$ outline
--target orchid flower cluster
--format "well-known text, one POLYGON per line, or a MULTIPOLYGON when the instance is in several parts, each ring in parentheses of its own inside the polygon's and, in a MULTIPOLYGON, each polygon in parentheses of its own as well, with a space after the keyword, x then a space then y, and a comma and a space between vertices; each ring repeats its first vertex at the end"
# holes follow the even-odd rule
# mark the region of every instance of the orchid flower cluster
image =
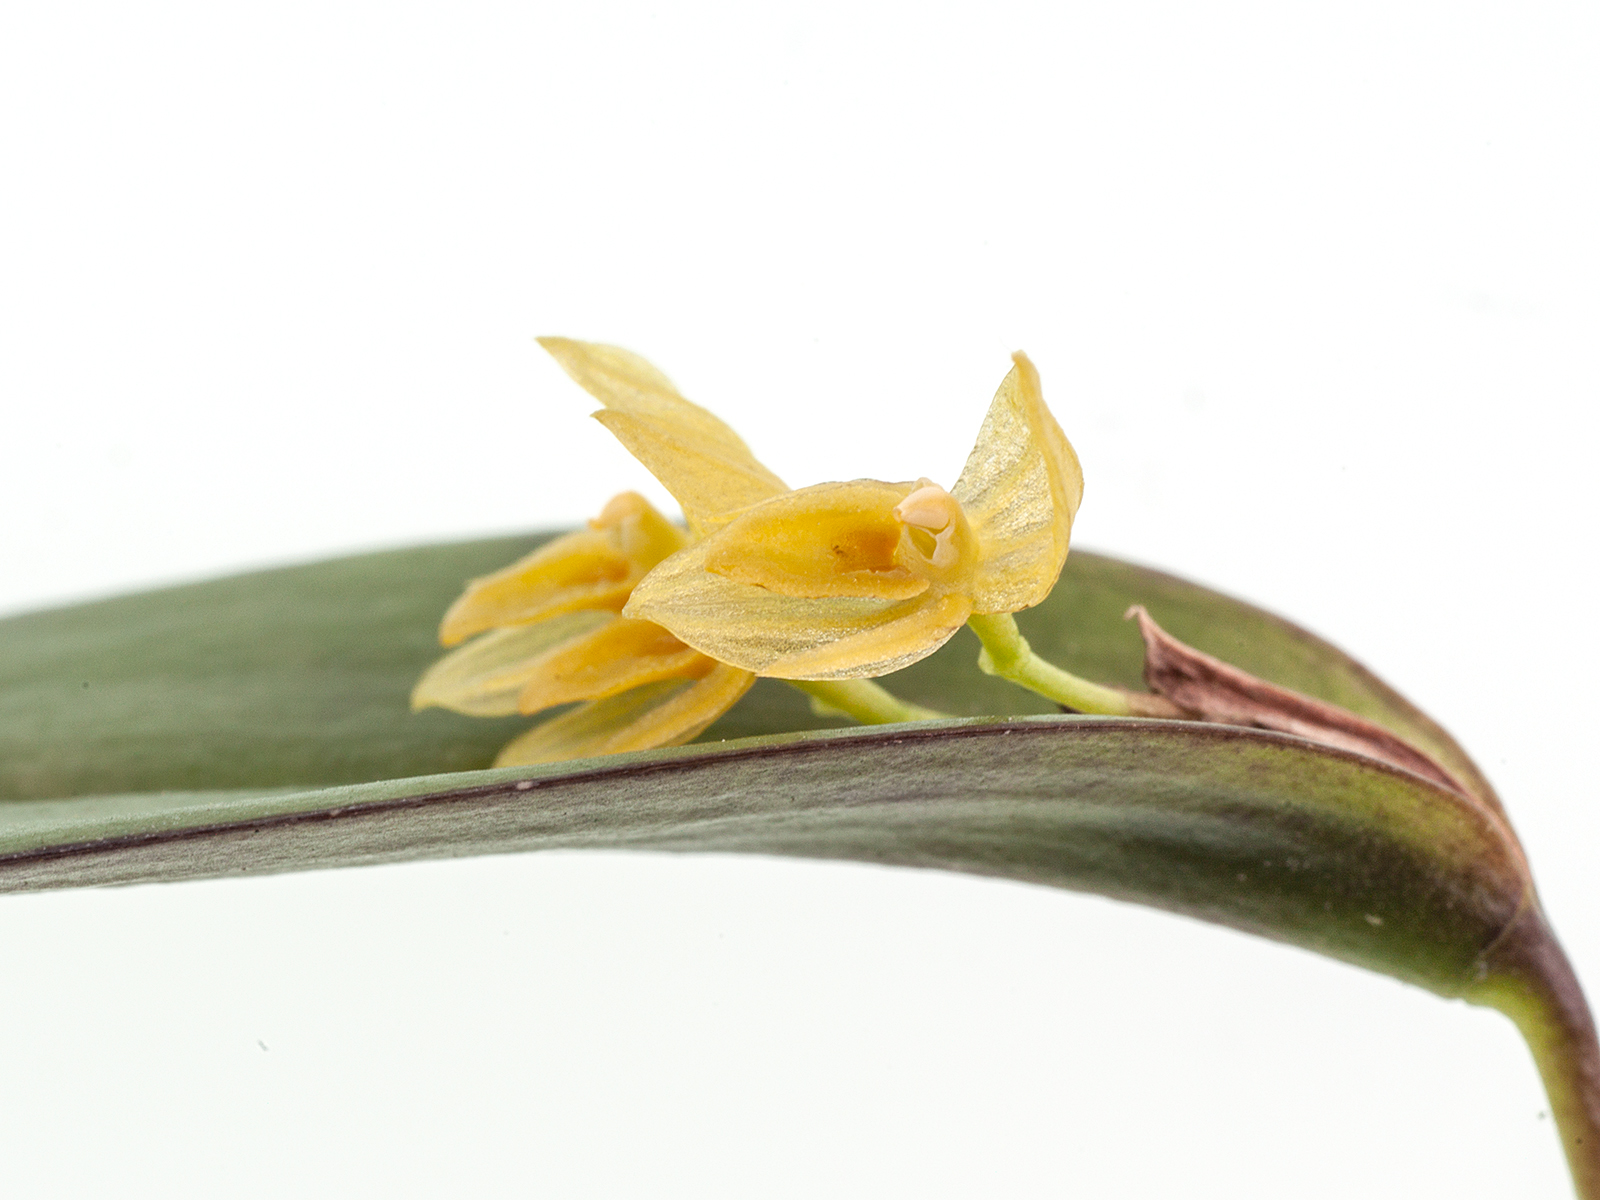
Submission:
POLYGON ((970 621, 986 646, 982 665, 1084 711, 1130 712, 1126 695, 1078 680, 1030 656, 1009 615, 1045 600, 1062 570, 1083 485, 1077 456, 1044 402, 1036 369, 1020 352, 998 389, 959 479, 949 491, 930 480, 830 482, 793 490, 760 462, 730 427, 686 398, 651 363, 621 348, 547 337, 540 344, 604 407, 594 414, 679 502, 688 528, 677 527, 634 492, 618 494, 586 528, 557 538, 501 571, 472 581, 442 620, 439 639, 454 650, 427 670, 412 695, 413 707, 439 706, 480 717, 531 714, 577 702, 505 746, 495 765, 519 765, 680 744, 696 737, 763 676, 793 681, 828 708, 873 723, 939 716, 898 700, 867 680, 892 673, 932 653, 970 621))

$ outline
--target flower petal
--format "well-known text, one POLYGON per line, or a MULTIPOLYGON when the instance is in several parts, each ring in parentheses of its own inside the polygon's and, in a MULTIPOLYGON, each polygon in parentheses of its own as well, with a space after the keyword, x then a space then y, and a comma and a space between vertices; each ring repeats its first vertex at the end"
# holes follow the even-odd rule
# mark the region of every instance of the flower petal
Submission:
POLYGON ((1002 381, 952 495, 960 502, 980 540, 981 562, 972 585, 975 612, 988 613, 1015 611, 1041 603, 1052 589, 1066 559, 1072 521, 1082 497, 1082 474, 1075 452, 1044 403, 1037 370, 1021 352, 1013 356, 1015 367, 1002 381))
POLYGON ((670 679, 698 679, 710 672, 716 662, 685 645, 658 624, 618 617, 584 635, 556 647, 532 665, 517 699, 518 709, 526 715, 572 701, 601 699, 645 684, 670 679))
POLYGON ((689 685, 675 680, 652 683, 604 699, 592 701, 537 725, 504 747, 494 763, 498 767, 527 765, 682 744, 693 739, 739 699, 754 682, 754 675, 719 663, 702 679, 689 685))
POLYGON ((655 565, 685 544, 686 536, 635 493, 621 493, 588 528, 556 538, 510 566, 472 581, 443 617, 439 636, 442 644, 450 647, 483 630, 532 622, 579 609, 620 610, 635 584, 655 565))
POLYGON ((622 621, 611 612, 579 611, 526 625, 494 630, 443 656, 422 675, 411 694, 411 708, 441 707, 472 716, 503 716, 518 713, 518 694, 552 649, 601 627, 622 621))
POLYGON ((718 534, 662 562, 635 590, 624 615, 662 624, 681 640, 713 658, 769 677, 813 679, 873 677, 895 671, 933 652, 960 626, 971 606, 964 598, 952 606, 946 596, 929 594, 902 600, 853 596, 792 597, 706 570, 707 555, 717 550, 718 534), (836 643, 846 643, 838 653, 822 653, 836 643), (951 624, 956 606, 966 610, 951 624))
POLYGON ((781 678, 807 680, 877 677, 901 670, 938 649, 965 624, 973 609, 969 598, 952 592, 924 598, 903 615, 800 654, 791 655, 774 663, 766 673, 781 678))
POLYGON ((859 480, 846 483, 827 483, 774 497, 741 513, 709 538, 704 568, 729 579, 790 597, 853 597, 892 600, 908 599, 927 591, 930 583, 907 569, 900 551, 905 528, 895 515, 895 507, 918 485, 859 480))
POLYGON ((724 524, 729 513, 788 490, 785 484, 755 458, 735 432, 711 413, 682 397, 663 374, 642 358, 621 348, 547 336, 538 340, 576 382, 607 407, 595 415, 680 503, 691 529, 700 534, 724 524))

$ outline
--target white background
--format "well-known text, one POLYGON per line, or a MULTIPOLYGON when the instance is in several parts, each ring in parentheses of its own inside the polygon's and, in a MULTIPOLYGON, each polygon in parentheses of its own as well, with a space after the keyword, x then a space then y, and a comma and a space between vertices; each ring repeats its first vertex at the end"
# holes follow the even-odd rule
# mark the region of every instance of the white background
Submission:
MULTIPOLYGON (((626 485, 663 495, 586 414, 593 406, 530 341, 541 332, 612 341, 646 353, 793 484, 859 476, 953 480, 1012 348, 1028 349, 1087 471, 1077 544, 1166 567, 1286 613, 1356 653, 1456 732, 1505 794, 1579 973, 1600 990, 1592 565, 1600 275, 1600 18, 1590 3, 904 5, 319 3, 9 5, 0 19, 0 608, 5 611, 352 550, 574 522, 626 485)), ((1505 1020, 1286 948, 1095 899, 957 877, 776 861, 551 854, 250 880, 5 898, 0 904, 0 1155, 14 1195, 1563 1197, 1565 1172, 1530 1061, 1505 1020)))

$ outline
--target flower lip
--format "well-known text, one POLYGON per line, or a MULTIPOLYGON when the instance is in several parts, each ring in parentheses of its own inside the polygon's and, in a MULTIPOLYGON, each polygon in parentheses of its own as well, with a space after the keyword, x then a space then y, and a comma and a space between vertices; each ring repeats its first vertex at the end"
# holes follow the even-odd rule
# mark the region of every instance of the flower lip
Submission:
POLYGON ((808 599, 839 598, 905 600, 928 591, 929 580, 914 556, 909 562, 902 549, 904 528, 891 511, 913 487, 859 479, 851 482, 823 484, 778 496, 744 510, 705 541, 704 569, 711 574, 779 596, 808 599))

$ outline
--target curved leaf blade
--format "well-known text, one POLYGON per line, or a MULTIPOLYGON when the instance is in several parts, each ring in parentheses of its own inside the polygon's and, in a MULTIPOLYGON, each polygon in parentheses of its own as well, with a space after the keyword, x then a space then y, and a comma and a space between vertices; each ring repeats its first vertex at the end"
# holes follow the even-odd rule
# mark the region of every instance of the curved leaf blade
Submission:
MULTIPOLYGON (((406 699, 421 672, 438 657, 437 621, 466 581, 524 555, 542 539, 517 537, 386 552, 255 573, 0 620, 0 801, 132 792, 332 785, 485 768, 529 720, 469 718, 437 709, 411 714, 406 699)), ((1121 615, 1133 601, 1146 604, 1176 637, 1275 682, 1350 708, 1427 750, 1484 798, 1494 796, 1470 760, 1442 730, 1337 648, 1262 610, 1180 579, 1112 559, 1075 550, 1047 603, 1019 615, 1019 625, 1040 654, 1091 678, 1138 688, 1144 656, 1140 637, 1121 615)), ((964 630, 939 652, 888 680, 903 698, 956 715, 1019 715, 1052 711, 1048 701, 976 671, 977 641, 964 630)), ((701 741, 839 726, 812 713, 804 696, 777 681, 762 680, 701 741)))
MULTIPOLYGON (((745 852, 841 858, 976 872, 1101 893, 1272 937, 1508 1012, 1520 1025, 1539 1062, 1581 1195, 1600 1197, 1600 1050, 1581 990, 1539 909, 1520 850, 1484 777, 1443 730, 1342 652, 1284 620, 1190 583, 1112 559, 1077 552, 1051 598, 1018 621, 1041 654, 1107 682, 1138 685, 1142 645, 1120 614, 1142 602, 1181 640, 1279 684, 1354 710, 1429 753, 1469 788, 1471 803, 1405 771, 1286 735, 1220 726, 1062 717, 954 722, 829 732, 794 690, 764 680, 702 740, 787 729, 802 732, 507 772, 430 773, 483 766, 522 723, 405 711, 416 675, 435 657, 434 620, 464 580, 527 552, 536 539, 503 539, 366 556, 223 580, 0 621, 0 801, 0 891, 199 877, 566 846, 745 852)), ((1043 702, 972 669, 976 647, 963 635, 892 681, 903 698, 956 713, 1028 714, 1043 702)))
POLYGON ((1283 735, 1195 724, 1057 716, 1009 722, 963 721, 767 738, 720 747, 688 747, 534 770, 420 778, 310 791, 156 795, 12 804, 0 843, 0 888, 15 890, 317 868, 392 860, 582 846, 830 857, 967 871, 1098 893, 1216 921, 1369 966, 1454 996, 1471 986, 1479 956, 1516 912, 1526 886, 1521 864, 1495 820, 1408 773, 1283 735))

